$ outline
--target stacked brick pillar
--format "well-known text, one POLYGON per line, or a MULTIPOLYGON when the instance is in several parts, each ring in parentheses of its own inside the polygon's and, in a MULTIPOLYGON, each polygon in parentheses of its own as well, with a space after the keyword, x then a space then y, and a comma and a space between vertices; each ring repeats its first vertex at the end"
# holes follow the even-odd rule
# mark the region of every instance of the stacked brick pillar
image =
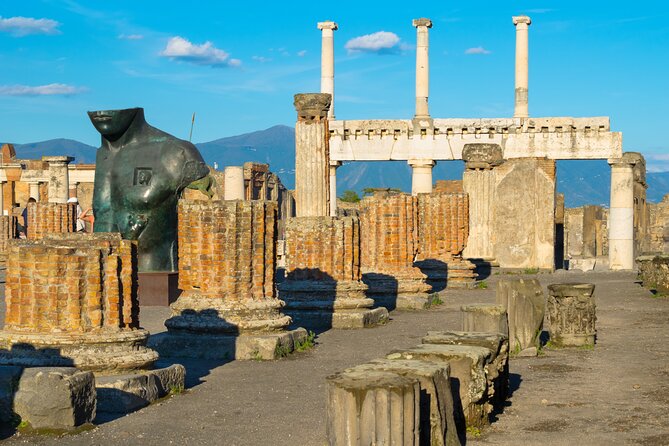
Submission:
POLYGON ((224 357, 242 359, 273 359, 276 352, 291 351, 296 338, 305 334, 304 330, 284 331, 292 319, 281 312, 283 304, 275 295, 276 231, 277 203, 266 201, 195 201, 181 200, 178 205, 179 287, 184 292, 172 306, 172 317, 164 323, 172 335, 157 348, 169 349, 171 354, 220 358, 224 357))
POLYGON ((385 308, 370 309, 375 301, 366 297, 367 287, 362 281, 360 258, 360 222, 358 217, 298 217, 287 220, 285 249, 286 259, 286 279, 279 287, 281 297, 287 304, 286 311, 295 319, 304 320, 305 325, 325 325, 337 328, 356 328, 372 326, 387 320, 388 314, 385 308))
POLYGON ((8 216, 0 215, 0 261, 4 261, 6 260, 8 244, 9 240, 16 238, 16 217, 12 216, 8 216))
POLYGON ((28 203, 28 232, 27 237, 30 239, 41 239, 50 234, 75 232, 77 215, 76 210, 76 204, 44 202, 28 203))
POLYGON ((386 305, 399 308, 423 308, 430 305, 427 294, 431 288, 426 282, 427 276, 412 264, 418 251, 418 198, 405 194, 390 194, 378 193, 373 196, 365 198, 361 203, 361 263, 364 282, 368 284, 370 296, 386 305))
POLYGON ((476 278, 475 265, 468 261, 462 259, 462 252, 465 246, 469 233, 469 206, 468 195, 464 193, 454 193, 437 192, 430 194, 418 194, 419 246, 416 265, 426 274, 431 281, 442 283, 449 287, 460 288, 466 288, 472 286, 476 278))
POLYGON ((6 285, 6 309, 4 330, 0 333, 0 363, 7 364, 53 366, 75 365, 80 368, 101 371, 124 371, 151 367, 158 355, 145 347, 149 332, 139 329, 137 293, 137 242, 122 240, 118 234, 98 234, 86 235, 58 234, 40 240, 13 240, 9 242, 6 285))

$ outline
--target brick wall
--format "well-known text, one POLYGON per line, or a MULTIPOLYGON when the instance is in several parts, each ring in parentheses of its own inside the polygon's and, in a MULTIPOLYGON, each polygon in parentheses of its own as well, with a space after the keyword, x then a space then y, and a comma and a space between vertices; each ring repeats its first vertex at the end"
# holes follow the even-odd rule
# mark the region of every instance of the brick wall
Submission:
POLYGON ((38 203, 28 203, 28 232, 27 237, 30 239, 40 239, 50 234, 75 232, 76 228, 76 204, 64 204, 58 203, 38 202, 38 203))
POLYGON ((464 192, 463 184, 463 180, 437 180, 434 187, 433 191, 435 192, 456 193, 460 193, 464 192))
POLYGON ((372 271, 380 273, 399 273, 411 268, 418 249, 418 205, 417 198, 406 194, 376 194, 373 196, 367 197, 361 201, 361 263, 363 271, 372 271))
POLYGON ((286 272, 290 280, 324 280, 333 279, 337 281, 357 281, 361 280, 360 261, 360 220, 356 217, 298 217, 287 220, 285 249, 286 253, 286 272))
POLYGON ((16 223, 17 217, 0 215, 0 256, 6 256, 8 241, 16 237, 16 223))
POLYGON ((178 206, 179 288, 185 291, 194 290, 205 296, 222 297, 230 300, 257 299, 274 298, 275 272, 276 226, 277 206, 276 202, 260 201, 196 201, 180 200, 178 206))
POLYGON ((139 327, 139 308, 137 298, 137 242, 122 240, 118 234, 63 234, 37 240, 11 240, 8 244, 8 257, 7 261, 5 330, 25 332, 64 333, 79 333, 139 327))
POLYGON ((464 193, 438 193, 420 194, 418 198, 419 240, 418 259, 436 259, 446 261, 453 257, 461 254, 465 246, 469 232, 469 208, 468 195, 464 193))

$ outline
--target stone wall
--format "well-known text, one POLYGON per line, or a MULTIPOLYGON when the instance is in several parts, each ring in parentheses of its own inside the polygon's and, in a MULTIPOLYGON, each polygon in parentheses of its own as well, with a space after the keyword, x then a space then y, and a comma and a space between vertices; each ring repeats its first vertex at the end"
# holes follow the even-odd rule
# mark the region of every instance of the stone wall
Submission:
POLYGON ((439 193, 443 192, 448 193, 460 193, 464 192, 463 185, 463 180, 437 180, 433 189, 433 191, 439 193))
POLYGON ((550 270, 554 268, 555 226, 555 160, 527 158, 508 160, 494 169, 495 175, 495 199, 493 205, 493 221, 492 240, 494 255, 500 266, 506 268, 537 268, 550 270))
POLYGON ((669 194, 666 194, 660 203, 648 205, 649 209, 649 220, 648 239, 646 245, 647 252, 652 253, 662 253, 669 254, 669 194))
POLYGON ((76 228, 76 204, 52 203, 39 202, 28 204, 28 232, 27 237, 30 239, 40 239, 50 234, 75 232, 76 228))
POLYGON ((601 266, 608 264, 608 209, 595 205, 588 205, 577 208, 565 208, 564 241, 564 255, 570 269, 592 269, 596 266, 595 262, 601 266))
POLYGON ((125 328, 137 328, 139 324, 138 316, 136 276, 136 242, 124 240, 109 234, 93 234, 85 238, 69 239, 47 238, 39 240, 12 240, 9 244, 7 265, 5 330, 52 333, 77 331, 84 332, 103 329, 119 330, 125 328))
POLYGON ((277 204, 272 202, 260 201, 247 202, 235 200, 229 201, 194 201, 180 200, 178 207, 179 288, 185 291, 196 291, 203 296, 212 296, 233 300, 274 298, 276 224, 277 204))

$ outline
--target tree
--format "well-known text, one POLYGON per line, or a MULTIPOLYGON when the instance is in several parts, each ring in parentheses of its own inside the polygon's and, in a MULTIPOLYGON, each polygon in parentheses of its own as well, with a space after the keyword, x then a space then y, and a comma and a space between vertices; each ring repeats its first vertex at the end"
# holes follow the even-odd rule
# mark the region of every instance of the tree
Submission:
POLYGON ((356 203, 360 201, 360 198, 357 193, 353 190, 347 190, 343 192, 343 193, 339 198, 342 202, 356 203))

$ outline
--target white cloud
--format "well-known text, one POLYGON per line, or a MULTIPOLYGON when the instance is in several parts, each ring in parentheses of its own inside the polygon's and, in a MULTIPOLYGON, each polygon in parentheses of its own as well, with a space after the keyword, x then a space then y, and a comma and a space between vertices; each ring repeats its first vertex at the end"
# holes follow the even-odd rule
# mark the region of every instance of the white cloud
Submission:
POLYGON ((230 66, 235 67, 241 65, 241 60, 230 58, 230 54, 213 46, 212 42, 208 41, 202 44, 197 45, 192 43, 186 39, 179 36, 176 36, 169 39, 165 48, 159 55, 176 60, 189 62, 200 65, 219 66, 230 66))
POLYGON ((271 58, 267 58, 263 56, 254 56, 256 55, 252 56, 252 60, 262 63, 264 63, 272 61, 272 59, 271 58))
POLYGON ((648 154, 644 155, 646 159, 647 163, 647 172, 665 172, 669 171, 669 154, 665 153, 660 154, 648 154))
POLYGON ((302 51, 298 51, 297 54, 298 57, 303 57, 307 54, 307 50, 300 50, 302 51))
POLYGON ((61 32, 57 29, 60 23, 54 20, 43 18, 39 19, 24 17, 16 17, 4 18, 0 16, 0 32, 7 32, 17 37, 33 34, 42 34, 51 35, 58 34, 61 32))
POLYGON ((379 31, 374 33, 357 37, 350 40, 346 43, 345 48, 351 53, 361 52, 378 53, 390 53, 395 52, 399 49, 400 39, 395 33, 383 31, 379 31))
POLYGON ((480 47, 474 47, 466 49, 464 53, 468 55, 487 55, 492 53, 488 50, 483 47, 479 46, 480 47))
POLYGON ((15 85, 0 85, 0 95, 11 96, 38 96, 61 95, 73 95, 85 92, 88 90, 84 87, 78 87, 65 84, 54 83, 52 84, 37 86, 15 85))
POLYGON ((125 40, 140 40, 144 38, 145 37, 141 34, 120 34, 118 37, 118 39, 125 40))

